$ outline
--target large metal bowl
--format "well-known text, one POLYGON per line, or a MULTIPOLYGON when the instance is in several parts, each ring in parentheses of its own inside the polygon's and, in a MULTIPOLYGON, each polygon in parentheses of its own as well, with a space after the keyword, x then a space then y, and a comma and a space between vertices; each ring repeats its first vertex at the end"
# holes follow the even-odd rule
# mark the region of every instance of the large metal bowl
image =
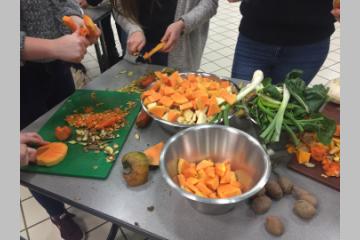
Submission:
MULTIPOLYGON (((143 102, 143 99, 141 99, 142 109, 152 118, 165 130, 171 133, 176 133, 187 128, 194 126, 205 125, 203 124, 183 124, 174 122, 170 122, 157 117, 150 113, 147 109, 143 102)), ((195 74, 210 78, 210 79, 218 81, 223 80, 229 81, 232 85, 235 91, 239 91, 239 89, 237 85, 231 81, 231 79, 224 77, 220 77, 216 75, 202 72, 188 72, 186 73, 179 73, 181 77, 182 76, 186 76, 190 74, 195 74)), ((233 117, 232 113, 229 114, 229 119, 233 117)))
POLYGON ((248 134, 235 128, 217 125, 200 125, 183 130, 172 137, 167 141, 161 154, 160 161, 161 173, 166 182, 182 196, 190 201, 191 205, 197 210, 203 213, 210 214, 223 214, 233 209, 236 204, 249 198, 262 189, 265 185, 269 178, 271 169, 269 157, 257 140, 248 134), (212 199, 200 197, 182 190, 176 182, 178 158, 182 158, 192 162, 198 162, 204 159, 210 159, 216 162, 221 162, 226 160, 230 160, 232 170, 237 170, 241 167, 245 166, 253 169, 253 184, 248 191, 241 194, 241 195, 230 198, 220 199, 212 199))

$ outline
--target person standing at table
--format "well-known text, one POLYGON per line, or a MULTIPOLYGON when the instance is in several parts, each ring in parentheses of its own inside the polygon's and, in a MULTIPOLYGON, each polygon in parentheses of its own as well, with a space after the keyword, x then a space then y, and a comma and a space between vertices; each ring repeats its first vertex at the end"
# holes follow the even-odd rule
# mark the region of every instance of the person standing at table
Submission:
POLYGON ((172 67, 184 71, 195 71, 199 69, 201 60, 208 34, 210 19, 216 14, 218 5, 218 0, 193 0, 189 1, 185 0, 112 0, 113 7, 118 14, 115 19, 127 33, 128 37, 127 42, 127 53, 134 55, 145 52, 150 50, 162 41, 165 45, 161 52, 155 54, 152 58, 152 63, 172 67))
MULTIPOLYGON (((80 35, 79 30, 74 33, 69 34, 67 27, 63 25, 62 18, 64 15, 71 16, 78 25, 83 24, 81 17, 82 13, 78 4, 72 0, 20 0, 20 58, 21 62, 20 73, 20 129, 24 128, 73 93, 75 89, 73 79, 70 70, 70 63, 79 63, 83 58, 89 45, 95 42, 100 34, 91 38, 86 38, 80 35)), ((84 238, 84 234, 80 227, 72 220, 73 215, 67 212, 63 203, 31 190, 32 195, 46 210, 50 216, 51 221, 57 226, 60 231, 62 238, 66 240, 79 240, 84 238)), ((23 139, 23 134, 21 136, 21 154, 27 153, 21 156, 23 160, 31 161, 34 157, 34 151, 23 145, 34 142, 34 135, 24 135, 31 138, 23 139)))
MULTIPOLYGON (((334 16, 340 19, 340 12, 333 9, 333 0, 242 0, 240 7, 242 17, 239 29, 239 34, 232 69, 232 77, 250 81, 255 70, 260 69, 264 72, 264 75, 272 78, 274 83, 278 83, 284 80, 287 73, 294 69, 300 69, 304 71, 302 78, 308 84, 317 73, 324 62, 328 54, 330 42, 330 37, 335 30, 334 25, 335 20, 334 16)), ((230 2, 238 2, 241 0, 227 0, 230 2)))

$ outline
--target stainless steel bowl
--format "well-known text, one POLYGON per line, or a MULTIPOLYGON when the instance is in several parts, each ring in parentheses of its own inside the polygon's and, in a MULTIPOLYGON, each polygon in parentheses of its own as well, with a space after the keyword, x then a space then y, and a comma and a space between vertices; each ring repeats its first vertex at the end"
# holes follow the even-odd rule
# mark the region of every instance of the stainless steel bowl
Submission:
POLYGON ((271 169, 269 157, 257 140, 248 134, 235 128, 217 125, 200 125, 183 130, 169 139, 165 145, 160 158, 160 164, 162 175, 166 182, 182 196, 190 201, 191 205, 197 210, 203 213, 210 214, 223 214, 233 209, 236 204, 249 198, 262 189, 265 185, 269 178, 271 169), (247 192, 235 197, 223 199, 213 199, 203 198, 185 191, 181 189, 175 181, 177 174, 177 164, 180 157, 192 162, 198 162, 204 159, 210 159, 216 162, 221 162, 226 160, 230 160, 232 169, 235 170, 244 165, 253 169, 253 184, 247 192))
MULTIPOLYGON (((142 99, 141 98, 142 109, 162 127, 162 128, 170 133, 176 133, 187 128, 194 126, 205 125, 203 124, 189 124, 173 123, 162 119, 155 116, 149 112, 144 104, 142 99)), ((220 77, 216 75, 202 72, 189 72, 185 73, 179 73, 181 77, 182 76, 186 76, 190 74, 195 74, 210 78, 211 79, 218 81, 222 80, 226 80, 230 82, 233 86, 234 90, 237 92, 239 89, 236 84, 231 81, 231 79, 224 77, 220 77)), ((229 119, 233 117, 233 114, 229 114, 229 119)))

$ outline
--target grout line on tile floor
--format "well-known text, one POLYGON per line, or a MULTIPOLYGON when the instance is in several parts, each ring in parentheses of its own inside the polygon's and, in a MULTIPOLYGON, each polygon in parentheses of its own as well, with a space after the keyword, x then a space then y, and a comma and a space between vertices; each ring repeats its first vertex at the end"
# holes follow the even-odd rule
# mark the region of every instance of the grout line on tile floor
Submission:
MULTIPOLYGON (((105 221, 105 222, 100 224, 93 228, 87 231, 86 230, 86 234, 87 236, 89 232, 90 234, 90 232, 95 230, 99 228, 108 223, 109 223, 109 221, 105 221)), ((110 223, 112 224, 111 221, 110 223)))
POLYGON ((27 239, 29 240, 30 238, 29 239, 29 234, 27 224, 25 218, 25 216, 22 204, 20 201, 20 208, 22 216, 25 229, 24 229, 26 233, 27 239))

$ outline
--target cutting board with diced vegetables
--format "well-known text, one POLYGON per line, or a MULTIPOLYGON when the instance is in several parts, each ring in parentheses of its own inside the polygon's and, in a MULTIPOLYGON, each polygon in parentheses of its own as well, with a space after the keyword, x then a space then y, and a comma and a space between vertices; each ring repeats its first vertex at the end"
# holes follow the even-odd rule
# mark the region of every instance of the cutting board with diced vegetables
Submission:
MULTIPOLYGON (((328 177, 324 176, 323 171, 323 170, 320 164, 315 162, 315 167, 307 167, 298 163, 296 159, 296 157, 295 157, 288 163, 288 168, 299 173, 304 175, 310 178, 338 191, 340 191, 340 177, 328 177)), ((332 103, 328 103, 324 108, 322 112, 328 117, 331 119, 335 120, 339 125, 340 123, 340 105, 332 103)))
POLYGON ((22 171, 67 176, 91 178, 103 179, 107 178, 117 157, 131 130, 141 106, 139 94, 135 93, 130 93, 109 91, 77 90, 74 94, 69 97, 66 101, 45 124, 40 130, 39 133, 44 139, 51 142, 58 141, 55 136, 54 132, 56 127, 65 125, 69 126, 65 119, 69 115, 80 112, 85 108, 91 107, 95 113, 117 108, 123 109, 128 108, 127 114, 125 117, 124 126, 114 132, 115 137, 107 143, 110 146, 116 146, 114 157, 114 161, 107 161, 107 154, 103 151, 89 151, 85 150, 83 145, 76 141, 77 135, 75 134, 76 130, 72 126, 72 134, 70 138, 63 142, 68 145, 68 152, 64 160, 57 165, 50 167, 31 165, 22 169, 22 171), (130 109, 128 103, 132 103, 132 107, 130 109))

